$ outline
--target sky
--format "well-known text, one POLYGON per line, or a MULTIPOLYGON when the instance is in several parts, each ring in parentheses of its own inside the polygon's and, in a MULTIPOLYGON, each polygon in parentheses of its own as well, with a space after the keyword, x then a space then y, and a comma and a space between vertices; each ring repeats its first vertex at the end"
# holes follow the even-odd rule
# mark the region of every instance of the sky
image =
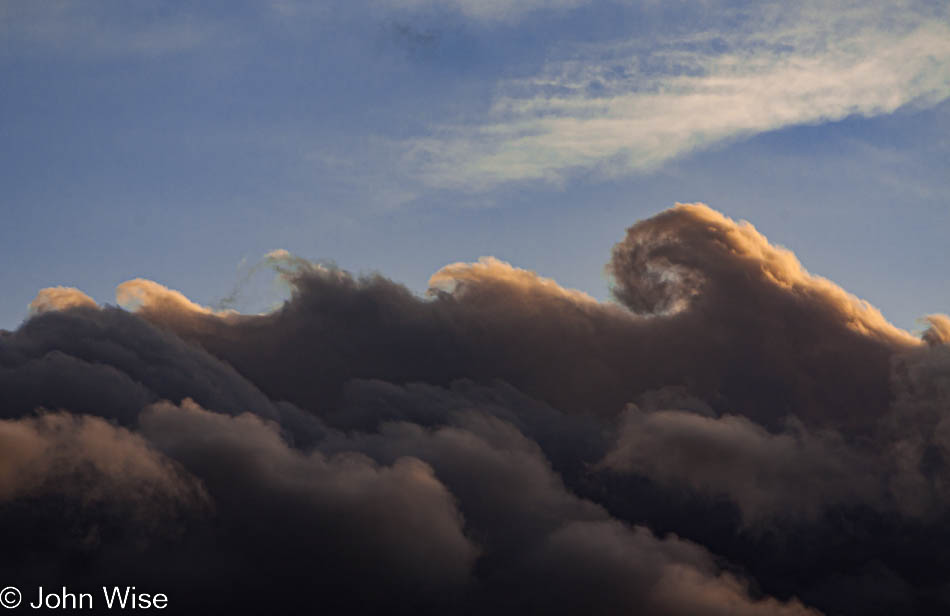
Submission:
POLYGON ((950 310, 950 286, 939 284, 941 267, 950 260, 948 190, 950 177, 950 9, 946 2, 744 2, 386 0, 340 3, 281 1, 216 3, 34 2, 0 2, 0 140, 2 299, 0 327, 16 328, 40 288, 75 285, 100 302, 113 303, 116 284, 141 276, 179 290, 201 304, 258 312, 287 297, 270 272, 254 269, 271 250, 282 249, 314 261, 331 261, 353 273, 378 271, 423 294, 431 275, 446 264, 493 256, 604 300, 611 296, 604 266, 627 226, 680 202, 703 202, 735 219, 749 220, 774 243, 793 249, 805 266, 877 306, 896 325, 919 333, 924 315, 950 310))
POLYGON ((0 1, 0 298, 0 607, 60 610, 67 593, 85 593, 95 614, 122 589, 166 603, 169 614, 296 614, 760 616, 935 616, 950 610, 950 527, 950 287, 942 282, 949 259, 950 3, 813 1, 409 0, 159 3, 0 1))

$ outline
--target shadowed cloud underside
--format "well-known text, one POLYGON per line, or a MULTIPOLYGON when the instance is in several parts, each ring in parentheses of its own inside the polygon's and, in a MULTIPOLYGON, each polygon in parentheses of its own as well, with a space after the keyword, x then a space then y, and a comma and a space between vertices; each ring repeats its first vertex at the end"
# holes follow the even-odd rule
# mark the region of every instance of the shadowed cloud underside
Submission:
POLYGON ((136 279, 118 286, 118 306, 100 306, 76 288, 40 290, 27 322, 0 337, 0 535, 6 554, 0 575, 11 584, 94 588, 107 578, 167 593, 172 611, 238 613, 310 608, 324 613, 805 614, 943 613, 950 606, 949 565, 932 547, 946 540, 950 495, 950 319, 936 313, 921 339, 891 325, 875 308, 803 268, 792 252, 772 245, 748 223, 737 223, 701 204, 680 205, 629 227, 607 264, 616 301, 605 303, 494 258, 449 265, 433 275, 425 298, 378 274, 359 277, 276 250, 265 257, 291 285, 292 295, 280 308, 261 316, 213 311, 153 281, 136 279))

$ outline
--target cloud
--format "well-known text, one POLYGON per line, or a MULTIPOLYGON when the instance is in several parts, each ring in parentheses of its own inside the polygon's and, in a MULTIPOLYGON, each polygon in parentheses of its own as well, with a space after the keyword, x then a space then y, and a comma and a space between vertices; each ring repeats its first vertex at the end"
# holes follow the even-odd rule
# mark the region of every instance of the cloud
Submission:
POLYGON ((645 612, 685 616, 689 614, 731 614, 799 616, 820 614, 795 600, 785 603, 772 598, 750 599, 745 583, 727 573, 718 573, 718 568, 703 549, 675 539, 657 540, 648 530, 641 528, 631 531, 614 522, 578 522, 566 526, 553 535, 536 556, 547 582, 545 599, 548 609, 570 613, 584 611, 589 604, 604 606, 603 613, 615 613, 636 605, 645 612))
MULTIPOLYGON (((492 411, 512 406, 517 393, 494 389, 493 406, 466 397, 466 388, 441 394, 441 404, 430 408, 464 408, 441 416, 436 427, 428 428, 409 422, 384 422, 375 433, 329 439, 322 447, 341 451, 360 450, 386 463, 405 455, 417 456, 431 465, 458 499, 470 533, 479 539, 487 561, 495 561, 484 576, 485 604, 479 606, 493 613, 519 613, 525 610, 570 614, 582 608, 591 613, 610 613, 637 605, 642 613, 715 613, 720 602, 711 600, 713 594, 728 595, 732 609, 749 609, 751 613, 806 613, 796 601, 788 605, 772 600, 758 602, 749 598, 744 582, 723 572, 704 549, 672 537, 659 541, 645 528, 632 528, 611 519, 605 510, 570 493, 550 465, 541 447, 492 411), (668 574, 690 578, 695 588, 681 588, 680 594, 667 593, 656 580, 668 574), (560 586, 568 596, 551 589, 551 579, 562 579, 560 586), (692 592, 698 590, 690 610, 682 594, 692 592), (512 559, 499 559, 499 553, 515 553, 512 559), (520 581, 517 592, 510 584, 520 581)), ((376 403, 379 409, 400 401, 424 405, 438 392, 416 388, 376 403)), ((555 416, 548 417, 552 424, 569 422, 555 416)))
MULTIPOLYGON (((192 302, 180 292, 170 289, 150 280, 138 278, 120 284, 116 290, 116 300, 119 305, 127 309, 132 310, 143 304, 166 306, 169 311, 194 312, 204 314, 216 314, 211 309, 192 302)), ((229 314, 228 312, 218 312, 219 317, 229 314)))
POLYGON ((137 314, 222 358, 269 395, 320 414, 338 404, 345 382, 355 376, 402 383, 421 381, 446 385, 459 378, 501 379, 561 410, 615 416, 639 393, 672 385, 685 386, 720 410, 744 413, 767 426, 776 426, 790 413, 829 425, 859 424, 886 411, 891 354, 921 344, 920 340, 886 322, 875 309, 826 280, 807 273, 790 252, 772 246, 749 224, 738 224, 701 205, 678 207, 630 228, 626 239, 616 246, 609 269, 615 281, 614 292, 624 305, 604 304, 491 258, 474 265, 451 265, 433 276, 434 296, 424 300, 379 275, 357 278, 319 264, 284 272, 296 289, 284 307, 267 315, 223 318, 193 310, 183 311, 161 301, 143 303, 137 314), (844 392, 842 383, 859 393, 844 392))
POLYGON ((35 299, 30 303, 29 308, 31 314, 38 314, 44 312, 79 307, 86 307, 97 308, 98 304, 90 297, 78 289, 71 287, 56 286, 43 289, 39 291, 35 299))
MULTIPOLYGON (((478 550, 463 533, 462 520, 452 497, 427 464, 410 457, 401 457, 383 468, 354 450, 328 458, 318 451, 303 452, 290 447, 280 434, 280 427, 249 414, 234 417, 208 412, 187 399, 179 406, 163 403, 149 407, 140 418, 142 433, 161 450, 201 477, 216 502, 225 539, 238 559, 286 559, 302 568, 289 576, 324 576, 323 585, 332 579, 342 600, 346 587, 371 587, 364 600, 372 602, 375 587, 391 587, 390 592, 404 591, 408 595, 430 592, 435 595, 465 584, 478 550), (257 539, 241 539, 261 533, 257 539)), ((252 577, 252 569, 240 575, 252 577)), ((360 610, 358 601, 354 601, 355 612, 360 610)))
POLYGON ((141 567, 129 561, 146 555, 151 548, 180 540, 187 524, 206 519, 211 512, 211 502, 201 482, 155 449, 145 438, 97 417, 58 412, 11 420, 0 420, 0 535, 5 550, 0 562, 0 572, 9 583, 94 583, 141 567))
POLYGON ((868 117, 887 114, 909 104, 932 106, 950 97, 950 35, 945 14, 929 12, 914 2, 899 12, 879 2, 854 7, 843 3, 805 3, 795 8, 764 3, 757 11, 744 12, 724 6, 721 13, 734 16, 729 28, 719 26, 653 41, 652 48, 636 39, 577 47, 559 54, 539 74, 499 83, 490 114, 474 124, 445 126, 407 145, 407 162, 431 186, 480 191, 506 182, 529 180, 560 182, 578 169, 594 169, 610 176, 648 171, 674 158, 739 138, 791 126, 836 121, 852 115, 868 117))
POLYGON ((430 279, 428 285, 432 294, 445 293, 452 295, 463 295, 466 285, 483 286, 499 283, 521 287, 528 293, 536 292, 545 297, 560 296, 569 302, 594 303, 594 298, 583 292, 562 288, 553 280, 540 277, 536 273, 516 267, 492 257, 483 257, 475 264, 458 263, 447 265, 434 274, 430 279))
MULTIPOLYGON (((15 331, 4 336, 0 351, 0 388, 5 393, 0 416, 17 417, 30 412, 35 408, 64 409, 114 420, 125 426, 131 425, 144 404, 164 399, 178 401, 190 397, 223 412, 253 412, 263 417, 272 418, 283 412, 253 385, 229 366, 199 348, 189 345, 173 334, 159 329, 123 310, 112 307, 91 310, 84 306, 36 314, 15 331)), ((166 295, 152 294, 150 298, 161 305, 189 311, 194 304, 170 301, 166 295)))
POLYGON ((689 486, 699 492, 713 496, 724 495, 737 504, 746 523, 753 523, 784 516, 806 516, 815 518, 828 507, 842 504, 861 503, 878 505, 883 499, 881 488, 872 477, 881 472, 875 459, 848 448, 838 433, 811 434, 800 422, 792 421, 784 432, 773 434, 741 416, 706 417, 683 411, 659 411, 646 413, 634 406, 626 411, 616 444, 602 462, 605 467, 624 472, 635 472, 667 485, 689 486))
POLYGON ((927 315, 926 320, 930 326, 924 336, 924 340, 932 344, 950 343, 950 317, 942 314, 936 314, 932 315, 927 315))
POLYGON ((50 491, 65 493, 89 506, 101 501, 112 499, 128 502, 136 507, 136 514, 144 516, 161 515, 163 500, 188 506, 200 505, 205 495, 199 483, 150 447, 145 439, 124 429, 115 427, 100 418, 57 413, 16 420, 0 420, 0 440, 3 444, 0 480, 0 501, 9 501, 50 491))
POLYGON ((435 274, 425 298, 378 274, 360 277, 277 250, 264 259, 293 289, 282 307, 257 316, 210 310, 157 283, 138 279, 119 285, 118 298, 131 309, 96 305, 76 289, 43 289, 31 317, 14 332, 0 332, 0 574, 12 584, 94 588, 113 579, 167 593, 178 610, 248 613, 313 609, 316 596, 322 613, 479 613, 806 614, 941 613, 949 606, 943 555, 950 501, 950 348, 945 342, 945 315, 932 315, 921 339, 892 326, 873 307, 806 270, 790 251, 773 245, 748 223, 734 221, 700 204, 679 205, 633 225, 613 248, 608 268, 616 301, 603 302, 496 259, 450 264, 435 274))

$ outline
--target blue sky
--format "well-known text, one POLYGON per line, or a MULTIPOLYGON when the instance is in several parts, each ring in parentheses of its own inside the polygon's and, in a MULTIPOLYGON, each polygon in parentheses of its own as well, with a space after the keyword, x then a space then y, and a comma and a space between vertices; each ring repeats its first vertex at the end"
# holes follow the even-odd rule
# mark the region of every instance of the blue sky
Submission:
MULTIPOLYGON (((353 272, 377 270, 422 293, 430 275, 447 263, 492 255, 603 299, 609 297, 602 267, 627 226, 678 202, 702 201, 732 217, 749 220, 772 241, 792 249, 806 266, 874 304, 896 325, 915 330, 922 315, 950 311, 950 286, 943 282, 950 249, 950 5, 946 2, 689 2, 562 0, 379 0, 343 3, 282 1, 202 3, 46 2, 0 0, 0 174, 1 328, 15 328, 40 287, 75 285, 101 302, 113 302, 115 285, 134 277, 151 278, 207 305, 220 305, 266 253, 279 247, 313 260, 331 260, 353 272)), ((235 308, 257 311, 280 298, 265 272, 240 290, 235 308)))

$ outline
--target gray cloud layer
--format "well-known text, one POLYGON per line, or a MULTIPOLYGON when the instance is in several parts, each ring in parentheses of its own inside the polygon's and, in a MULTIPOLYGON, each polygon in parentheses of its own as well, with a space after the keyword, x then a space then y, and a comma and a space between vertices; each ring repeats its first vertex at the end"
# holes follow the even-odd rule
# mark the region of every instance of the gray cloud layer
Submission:
POLYGON ((0 573, 12 583, 95 587, 116 579, 169 595, 176 611, 248 612, 313 609, 328 613, 801 614, 938 613, 948 608, 947 565, 932 548, 945 538, 950 484, 950 357, 946 316, 933 315, 922 341, 890 325, 875 309, 803 268, 790 252, 773 246, 749 224, 735 222, 702 205, 684 205, 635 224, 614 248, 609 267, 618 303, 605 304, 497 260, 448 265, 434 276, 426 299, 378 275, 360 278, 280 253, 270 257, 294 288, 292 298, 270 315, 210 311, 149 280, 121 284, 118 297, 134 311, 99 306, 75 288, 42 290, 21 328, 0 334, 0 540, 5 541, 0 573))

